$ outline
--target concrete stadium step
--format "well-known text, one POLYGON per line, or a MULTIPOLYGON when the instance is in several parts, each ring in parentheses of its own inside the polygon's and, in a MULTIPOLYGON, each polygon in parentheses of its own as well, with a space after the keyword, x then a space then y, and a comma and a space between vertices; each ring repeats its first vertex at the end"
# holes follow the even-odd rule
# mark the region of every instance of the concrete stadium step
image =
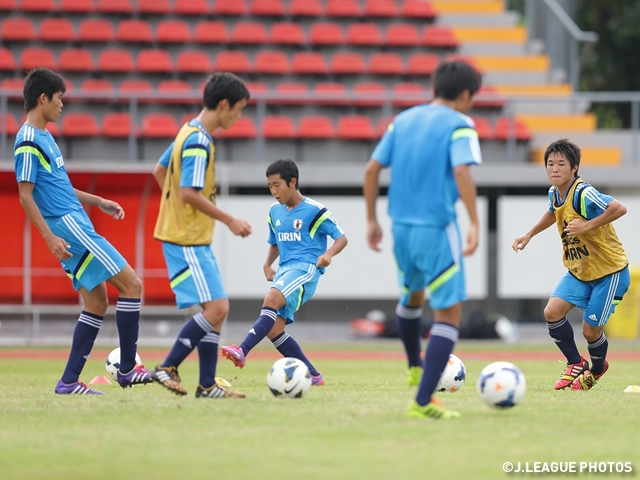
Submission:
POLYGON ((462 12, 443 13, 438 15, 435 20, 436 24, 444 26, 498 26, 505 27, 518 25, 521 17, 520 14, 514 11, 504 11, 504 12, 492 14, 486 13, 481 15, 462 12))
MULTIPOLYGON (((582 147, 581 165, 596 166, 620 166, 622 163, 622 151, 620 148, 612 146, 601 146, 599 147, 582 147)), ((544 156, 545 148, 532 150, 531 159, 534 163, 544 163, 544 156)))
POLYGON ((597 126, 597 117, 592 113, 587 113, 583 114, 549 115, 517 114, 516 118, 524 123, 532 133, 545 132, 556 132, 560 135, 573 132, 592 132, 596 130, 597 126))
POLYGON ((532 52, 531 51, 527 43, 506 43, 484 42, 470 42, 466 43, 459 43, 457 51, 460 55, 467 56, 477 56, 499 55, 512 56, 525 55, 532 52))
POLYGON ((438 15, 449 13, 482 14, 499 14, 505 11, 503 0, 448 0, 438 0, 430 3, 438 15))
POLYGON ((571 100, 573 91, 571 86, 565 83, 559 84, 553 84, 543 83, 541 84, 525 84, 521 85, 505 84, 497 84, 492 86, 497 93, 509 100, 509 105, 513 113, 518 114, 581 114, 587 112, 591 106, 590 102, 582 100, 578 101, 571 100))

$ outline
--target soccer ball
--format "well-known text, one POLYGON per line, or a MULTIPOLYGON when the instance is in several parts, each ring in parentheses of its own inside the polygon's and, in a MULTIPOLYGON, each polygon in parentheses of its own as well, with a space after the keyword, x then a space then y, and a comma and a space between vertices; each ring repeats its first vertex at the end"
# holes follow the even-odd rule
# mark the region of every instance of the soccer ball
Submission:
POLYGON ((276 361, 271 368, 267 376, 267 383, 271 392, 277 397, 294 398, 302 398, 309 390, 312 383, 310 371, 306 364, 300 360, 295 358, 286 357, 276 361))
POLYGON ((441 376, 438 384, 436 387, 436 392, 455 392, 461 389, 464 384, 466 376, 466 369, 463 363, 456 355, 450 354, 449 359, 441 376))
POLYGON ((491 407, 502 408, 509 408, 514 406, 522 400, 526 390, 526 380, 520 369, 511 363, 507 362, 494 362, 483 369, 480 374, 477 381, 477 390, 484 402, 491 407))
MULTIPOLYGON (((110 352, 106 360, 106 370, 110 377, 115 381, 117 381, 117 372, 120 366, 120 348, 116 348, 110 352)), ((136 352, 136 356, 135 360, 137 365, 143 364, 139 355, 136 352)))

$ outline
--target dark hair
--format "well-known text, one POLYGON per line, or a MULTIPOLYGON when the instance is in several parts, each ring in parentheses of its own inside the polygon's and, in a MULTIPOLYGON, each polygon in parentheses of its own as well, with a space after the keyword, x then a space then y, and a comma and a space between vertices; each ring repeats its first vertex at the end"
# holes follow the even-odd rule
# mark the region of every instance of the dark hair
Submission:
MULTIPOLYGON (((544 164, 547 165, 548 158, 551 153, 557 153, 563 156, 570 164, 571 168, 578 166, 579 168, 581 157, 581 149, 575 144, 564 138, 551 143, 547 148, 544 154, 544 164)), ((576 170, 575 177, 578 177, 578 170, 576 170)))
POLYGON ((65 93, 66 89, 66 85, 62 76, 45 67, 39 67, 32 70, 25 79, 23 91, 24 105, 24 111, 29 112, 37 106, 40 95, 44 93, 50 101, 57 92, 65 93))
POLYGON ((227 99, 231 108, 242 99, 249 99, 250 95, 249 91, 241 79, 232 73, 226 72, 217 72, 209 77, 203 91, 203 103, 205 107, 211 110, 215 110, 222 99, 227 99))
POLYGON ((448 100, 456 100, 461 93, 468 89, 471 95, 475 95, 481 87, 481 76, 474 68, 465 62, 458 60, 441 62, 436 69, 433 82, 435 97, 439 97, 448 100))
POLYGON ((297 180, 296 185, 296 189, 299 189, 299 173, 298 168, 294 161, 287 159, 280 159, 270 164, 266 171, 267 178, 272 175, 279 175, 286 183, 289 187, 292 178, 295 178, 297 180))

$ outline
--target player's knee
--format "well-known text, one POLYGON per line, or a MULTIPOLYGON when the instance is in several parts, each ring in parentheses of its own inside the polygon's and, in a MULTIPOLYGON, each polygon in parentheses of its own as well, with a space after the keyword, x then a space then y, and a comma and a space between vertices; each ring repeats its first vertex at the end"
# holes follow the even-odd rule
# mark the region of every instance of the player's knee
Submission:
POLYGON ((272 287, 267 293, 264 299, 263 305, 277 310, 281 308, 286 304, 286 300, 280 291, 272 287))
POLYGON ((227 299, 220 299, 206 304, 203 312, 202 313, 208 322, 216 329, 221 326, 224 320, 229 312, 229 303, 227 299))
POLYGON ((84 310, 97 315, 101 316, 105 316, 109 304, 108 297, 105 290, 105 294, 102 296, 94 296, 89 302, 85 302, 84 310))
POLYGON ((142 281, 137 275, 133 275, 130 281, 127 286, 128 295, 132 295, 128 298, 140 298, 142 293, 142 281))
POLYGON ((547 305, 544 310, 544 316, 546 321, 551 323, 556 322, 562 319, 562 317, 558 317, 559 314, 550 305, 547 305))
POLYGON ((593 342, 599 339, 602 333, 603 327, 596 327, 589 324, 583 321, 582 328, 582 332, 585 339, 589 342, 593 342))

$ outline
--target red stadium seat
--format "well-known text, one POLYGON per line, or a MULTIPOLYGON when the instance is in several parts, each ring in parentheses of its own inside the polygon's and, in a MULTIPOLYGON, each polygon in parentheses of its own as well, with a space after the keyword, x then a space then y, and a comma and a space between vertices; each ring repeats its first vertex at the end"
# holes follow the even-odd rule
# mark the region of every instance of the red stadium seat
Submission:
POLYGON ((321 82, 315 85, 314 90, 317 103, 323 105, 346 105, 349 103, 346 86, 344 84, 335 82, 321 82))
POLYGON ((215 13, 219 15, 223 15, 240 16, 247 15, 249 11, 245 0, 215 0, 215 13))
POLYGON ((365 74, 365 62, 363 57, 360 53, 354 52, 336 52, 331 59, 331 72, 335 74, 365 74))
POLYGON ((213 21, 205 20, 197 23, 195 27, 194 36, 194 41, 198 43, 230 43, 230 36, 226 23, 219 21, 213 21))
POLYGON ((21 69, 27 71, 39 67, 46 67, 56 71, 57 67, 57 63, 51 50, 47 48, 39 47, 29 47, 22 50, 20 57, 20 63, 21 69))
POLYGON ((283 0, 251 0, 250 14, 258 16, 285 16, 285 9, 284 5, 283 0))
POLYGON ((378 52, 372 54, 369 58, 369 73, 377 75, 403 75, 405 72, 403 61, 399 54, 391 52, 378 52))
POLYGON ((427 102, 426 90, 421 84, 412 82, 400 82, 392 85, 392 105, 407 107, 427 102))
POLYGON ((394 17, 398 16, 399 11, 395 0, 365 0, 365 15, 372 17, 386 17, 384 18, 394 17))
POLYGON ((191 30, 189 25, 186 21, 178 20, 163 20, 158 23, 156 27, 156 37, 158 42, 165 43, 190 43, 192 40, 191 30))
POLYGON ((359 17, 363 14, 358 0, 327 0, 326 15, 330 17, 359 17))
POLYGON ((113 93, 114 89, 113 83, 108 80, 104 79, 87 79, 82 82, 80 86, 80 91, 86 93, 93 93, 97 94, 102 93, 113 93))
POLYGON ((376 138, 376 136, 373 125, 370 118, 364 115, 346 115, 338 119, 337 134, 338 138, 348 140, 372 140, 376 138))
POLYGON ((211 13, 211 9, 207 0, 175 0, 174 12, 179 15, 207 15, 211 13))
POLYGON ((17 41, 24 41, 28 42, 35 41, 37 37, 35 24, 30 18, 22 17, 9 17, 4 20, 0 29, 0 35, 2 40, 6 42, 17 41))
POLYGON ((291 95, 295 98, 280 98, 275 101, 279 104, 285 105, 300 104, 306 104, 309 100, 309 88, 306 83, 298 82, 283 82, 285 83, 280 83, 276 86, 275 91, 284 96, 291 95))
POLYGON ((95 5, 94 0, 60 0, 60 10, 65 13, 90 13, 95 11, 95 5))
POLYGON ((235 43, 244 44, 263 44, 267 43, 267 33, 265 25, 259 22, 237 22, 232 30, 232 38, 235 43))
POLYGON ((377 82, 362 82, 354 85, 352 91, 355 98, 355 104, 358 106, 381 106, 384 102, 384 98, 387 90, 384 84, 377 82))
POLYGON ((161 99, 160 103, 185 104, 191 104, 201 100, 194 101, 192 98, 179 98, 180 96, 192 93, 192 88, 189 82, 182 80, 164 80, 158 83, 157 92, 172 95, 178 98, 168 99, 161 99))
POLYGON ((124 112, 109 112, 104 115, 102 121, 102 130, 101 132, 103 136, 113 138, 125 138, 130 136, 130 132, 133 127, 130 115, 124 112))
POLYGON ((117 27, 117 40, 121 42, 142 43, 153 43, 153 35, 151 25, 146 20, 132 19, 126 19, 121 21, 120 21, 117 27))
POLYGON ((382 35, 379 25, 374 23, 351 23, 347 29, 347 43, 353 45, 382 45, 383 42, 382 35))
POLYGON ((226 130, 222 130, 221 135, 224 138, 256 138, 257 132, 254 120, 250 117, 240 117, 235 123, 232 127, 226 130))
POLYGON ((326 60, 323 54, 318 52, 296 52, 292 58, 292 69, 294 74, 316 74, 320 75, 328 73, 328 68, 326 60))
POLYGON ((301 118, 299 122, 298 136, 301 138, 310 139, 328 139, 335 138, 336 133, 333 122, 329 117, 322 115, 309 115, 301 118))
POLYGON ((48 17, 42 20, 40 24, 40 32, 39 39, 45 42, 71 42, 76 40, 76 35, 74 27, 72 23, 69 19, 65 18, 48 17))
POLYGON ((480 140, 488 140, 494 138, 493 129, 490 122, 488 118, 480 116, 472 116, 471 118, 474 120, 477 133, 480 140))
POLYGON ((321 17, 324 13, 324 9, 321 0, 290 0, 289 5, 289 11, 290 15, 294 16, 315 17, 321 17))
POLYGON ((265 116, 262 123, 262 131, 265 138, 270 139, 283 139, 296 138, 297 136, 296 128, 292 118, 284 115, 274 115, 270 116, 265 116))
POLYGON ((24 85, 24 79, 20 78, 4 78, 0 83, 0 88, 7 89, 14 89, 21 93, 14 95, 9 95, 8 99, 15 100, 23 100, 22 92, 24 85))
POLYGON ((0 0, 0 11, 15 11, 19 10, 19 6, 18 5, 17 0, 0 0))
POLYGON ((448 27, 432 25, 424 26, 422 38, 422 44, 427 47, 444 48, 457 48, 458 44, 452 31, 448 27))
POLYGON ((214 69, 218 71, 229 71, 235 73, 250 73, 253 71, 249 57, 245 52, 239 51, 222 51, 216 56, 214 69))
POLYGON ((496 121, 494 134, 495 138, 506 141, 509 137, 515 135, 515 139, 519 141, 528 141, 531 139, 532 135, 529 129, 522 121, 518 120, 510 119, 506 117, 499 117, 496 121))
POLYGON ((154 14, 165 15, 171 13, 172 7, 170 0, 138 0, 137 2, 138 12, 145 14, 154 14))
POLYGON ((343 30, 339 24, 332 22, 319 22, 311 25, 309 32, 309 40, 312 45, 339 45, 343 44, 345 40, 343 30))
POLYGON ((497 91, 494 87, 488 86, 482 86, 479 91, 474 97, 473 101, 474 105, 479 107, 496 108, 503 108, 505 105, 505 100, 497 91))
POLYGON ((176 119, 172 114, 164 113, 150 113, 143 116, 141 132, 142 136, 149 138, 174 138, 179 129, 176 119))
POLYGON ((182 50, 178 53, 177 62, 177 71, 180 73, 209 73, 213 70, 211 57, 207 52, 200 50, 182 50))
MULTIPOLYGON (((248 104, 257 104, 257 94, 264 93, 269 93, 270 89, 267 83, 256 81, 245 81, 245 85, 249 91, 251 96, 248 104)), ((200 91, 204 90, 200 87, 200 91)), ((201 86, 204 87, 204 84, 201 86)))
POLYGON ((66 137, 94 137, 99 135, 99 130, 97 121, 93 114, 84 112, 73 112, 71 113, 66 113, 62 119, 62 134, 66 137))
POLYGON ((121 49, 105 49, 100 51, 98 60, 99 70, 106 72, 129 72, 134 71, 134 62, 132 54, 129 50, 121 49))
POLYGON ((422 0, 404 0, 401 8, 400 15, 404 17, 409 18, 432 19, 436 17, 436 12, 432 5, 428 1, 422 0))
POLYGON ((0 70, 5 71, 15 71, 17 68, 17 64, 13 54, 11 50, 7 48, 0 47, 0 70))
MULTIPOLYGON (((134 79, 130 80, 125 80, 120 83, 119 87, 119 91, 131 94, 141 95, 150 94, 153 90, 153 85, 149 81, 140 79, 134 79)), ((153 100, 146 99, 139 100, 143 103, 149 103, 153 100)))
POLYGON ((264 74, 285 75, 289 73, 291 69, 288 57, 284 52, 273 50, 264 50, 258 52, 255 57, 254 68, 255 72, 264 74))
POLYGON ((129 14, 133 13, 132 0, 97 0, 96 10, 101 13, 122 13, 129 14))
POLYGON ((387 27, 385 33, 385 44, 391 46, 419 46, 421 42, 418 29, 415 25, 403 23, 404 24, 392 24, 387 27))
POLYGON ((0 133, 6 132, 6 134, 12 136, 17 134, 19 127, 15 117, 13 114, 8 112, 3 118, 0 114, 0 133))
POLYGON ((55 0, 21 0, 21 10, 27 12, 55 12, 57 9, 57 5, 55 0))
POLYGON ((409 55, 407 65, 407 74, 414 76, 429 76, 433 74, 437 66, 440 62, 440 58, 437 54, 427 53, 414 53, 409 55))
POLYGON ((88 49, 80 48, 69 48, 61 51, 59 59, 59 67, 62 71, 73 72, 90 72, 95 70, 95 64, 94 59, 91 53, 88 49))
POLYGON ((144 73, 170 73, 174 71, 173 62, 171 56, 167 51, 159 49, 143 49, 138 54, 136 67, 137 71, 144 73))
POLYGON ((199 111, 194 113, 187 113, 182 116, 180 120, 179 125, 180 127, 195 118, 199 115, 199 111))
POLYGON ((108 20, 96 18, 89 18, 91 19, 86 19, 80 22, 79 29, 79 39, 83 42, 90 42, 105 43, 115 41, 115 32, 112 23, 108 20))
POLYGON ((306 37, 304 29, 301 24, 290 22, 279 22, 273 24, 270 29, 269 39, 269 43, 276 44, 302 45, 306 43, 306 37))

